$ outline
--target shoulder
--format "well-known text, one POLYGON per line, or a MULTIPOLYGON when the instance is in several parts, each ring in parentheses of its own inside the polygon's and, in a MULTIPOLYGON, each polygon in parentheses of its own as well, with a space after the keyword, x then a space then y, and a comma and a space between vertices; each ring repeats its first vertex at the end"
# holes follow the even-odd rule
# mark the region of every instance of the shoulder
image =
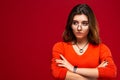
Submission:
POLYGON ((98 48, 109 49, 109 48, 105 43, 101 43, 97 45, 89 44, 92 46, 96 48, 98 48))
POLYGON ((59 46, 63 46, 67 44, 66 42, 60 41, 61 42, 57 42, 52 46, 54 47, 59 46))
POLYGON ((59 41, 61 42, 57 42, 53 45, 53 49, 59 48, 63 48, 69 45, 71 43, 67 42, 59 41))
POLYGON ((90 44, 92 47, 97 48, 108 48, 108 46, 106 44, 102 43, 101 43, 97 45, 90 44))
POLYGON ((110 49, 106 44, 102 43, 98 46, 100 46, 100 53, 102 54, 111 56, 111 50, 110 49))
POLYGON ((110 52, 110 50, 108 46, 104 43, 100 43, 99 45, 92 45, 91 43, 91 47, 95 49, 99 49, 101 53, 102 52, 106 52, 104 51, 110 52))
POLYGON ((107 50, 105 49, 109 50, 109 48, 106 44, 102 43, 99 44, 99 45, 101 49, 104 49, 107 50))

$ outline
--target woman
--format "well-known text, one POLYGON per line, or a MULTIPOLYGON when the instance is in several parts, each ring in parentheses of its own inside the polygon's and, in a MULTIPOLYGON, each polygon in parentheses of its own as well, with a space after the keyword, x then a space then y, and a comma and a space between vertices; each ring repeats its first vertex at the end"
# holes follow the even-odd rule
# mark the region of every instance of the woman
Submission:
POLYGON ((97 22, 94 14, 90 7, 86 4, 78 4, 73 8, 68 17, 67 24, 65 30, 63 34, 63 40, 62 42, 58 42, 53 46, 53 50, 52 54, 53 56, 51 65, 52 73, 56 80, 111 80, 115 78, 116 76, 116 67, 112 58, 112 56, 110 50, 104 43, 100 42, 100 40, 98 30, 97 22))

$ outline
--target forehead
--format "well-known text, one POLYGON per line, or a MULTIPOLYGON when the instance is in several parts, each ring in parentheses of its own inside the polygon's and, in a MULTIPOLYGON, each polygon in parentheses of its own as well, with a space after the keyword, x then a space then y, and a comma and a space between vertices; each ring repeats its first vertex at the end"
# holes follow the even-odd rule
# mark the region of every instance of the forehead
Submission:
POLYGON ((82 21, 88 21, 88 19, 86 15, 82 14, 77 14, 79 15, 75 15, 73 18, 73 20, 82 21))

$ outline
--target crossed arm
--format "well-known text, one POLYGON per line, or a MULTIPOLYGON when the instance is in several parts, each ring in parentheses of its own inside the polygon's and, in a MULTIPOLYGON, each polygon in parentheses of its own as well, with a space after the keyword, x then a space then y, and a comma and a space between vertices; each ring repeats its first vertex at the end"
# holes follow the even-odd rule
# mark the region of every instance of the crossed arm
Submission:
POLYGON ((74 71, 74 66, 67 61, 64 56, 60 54, 60 57, 63 59, 56 59, 56 62, 59 67, 63 67, 67 69, 68 69, 65 80, 96 80, 98 77, 98 67, 102 67, 106 67, 108 63, 107 61, 103 61, 99 66, 95 68, 77 68, 75 72, 74 71))

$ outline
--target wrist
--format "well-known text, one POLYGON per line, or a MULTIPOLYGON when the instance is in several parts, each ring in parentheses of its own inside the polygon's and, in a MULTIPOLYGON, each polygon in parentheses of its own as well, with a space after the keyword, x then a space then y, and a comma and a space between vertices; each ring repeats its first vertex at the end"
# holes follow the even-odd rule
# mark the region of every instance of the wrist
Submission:
POLYGON ((73 72, 76 73, 77 67, 78 66, 74 66, 73 68, 73 72))

